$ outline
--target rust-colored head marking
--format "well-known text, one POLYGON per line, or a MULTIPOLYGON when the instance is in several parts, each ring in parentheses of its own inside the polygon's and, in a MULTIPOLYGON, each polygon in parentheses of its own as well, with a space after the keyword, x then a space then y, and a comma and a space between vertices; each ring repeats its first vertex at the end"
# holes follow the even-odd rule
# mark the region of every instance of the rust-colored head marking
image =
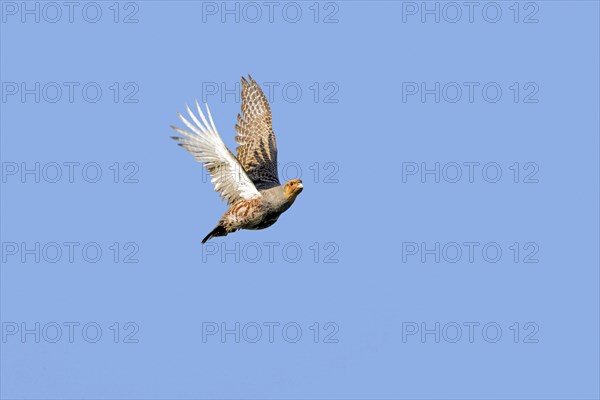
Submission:
POLYGON ((288 198, 296 196, 302 192, 303 188, 302 180, 298 179, 292 179, 285 184, 284 191, 285 194, 288 198))

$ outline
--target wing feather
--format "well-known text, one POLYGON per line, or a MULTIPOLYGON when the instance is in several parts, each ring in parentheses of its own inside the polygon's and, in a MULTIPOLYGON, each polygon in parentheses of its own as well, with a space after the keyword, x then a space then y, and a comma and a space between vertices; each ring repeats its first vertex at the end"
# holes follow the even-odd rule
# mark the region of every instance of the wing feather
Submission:
POLYGON ((275 135, 272 129, 272 115, 268 100, 255 80, 249 75, 249 82, 242 76, 242 103, 241 112, 238 116, 235 128, 237 132, 236 141, 239 145, 236 150, 238 159, 258 189, 265 189, 280 185, 277 168, 277 149, 275 135))
POLYGON ((186 104, 186 109, 192 121, 191 122, 178 112, 179 118, 190 131, 173 126, 170 126, 183 137, 174 136, 173 139, 177 140, 181 146, 194 156, 197 161, 202 162, 209 172, 216 191, 220 193, 221 197, 231 204, 240 199, 251 199, 261 196, 256 187, 240 163, 225 145, 218 133, 207 104, 206 107, 210 123, 209 124, 197 101, 196 105, 201 122, 186 104))

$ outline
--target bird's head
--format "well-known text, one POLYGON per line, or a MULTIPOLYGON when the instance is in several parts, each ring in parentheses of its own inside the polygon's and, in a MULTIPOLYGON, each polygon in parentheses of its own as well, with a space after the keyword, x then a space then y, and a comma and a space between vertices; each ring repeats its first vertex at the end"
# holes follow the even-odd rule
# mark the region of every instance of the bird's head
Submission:
POLYGON ((291 198, 295 199, 295 197, 299 195, 302 192, 303 188, 302 180, 298 179, 293 179, 289 181, 284 185, 284 193, 286 197, 286 198, 290 199, 291 198))

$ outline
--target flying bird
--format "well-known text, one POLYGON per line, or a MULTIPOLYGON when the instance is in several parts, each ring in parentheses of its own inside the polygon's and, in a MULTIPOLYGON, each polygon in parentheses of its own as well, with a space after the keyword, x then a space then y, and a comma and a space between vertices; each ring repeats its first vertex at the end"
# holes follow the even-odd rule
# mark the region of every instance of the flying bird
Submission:
POLYGON ((299 179, 292 179, 282 185, 279 180, 277 168, 277 149, 275 135, 272 129, 272 115, 268 101, 257 82, 249 75, 247 80, 242 76, 241 83, 241 114, 238 113, 235 140, 239 145, 236 150, 237 157, 226 147, 217 130, 207 104, 205 104, 208 117, 208 121, 196 100, 196 106, 200 121, 187 105, 186 108, 191 122, 178 112, 178 116, 189 130, 172 126, 170 127, 183 136, 172 137, 198 161, 203 163, 211 176, 211 180, 216 190, 230 207, 223 215, 215 227, 201 242, 205 243, 213 237, 224 236, 241 229, 257 230, 266 228, 274 224, 278 219, 294 202, 303 189, 303 182, 299 179))

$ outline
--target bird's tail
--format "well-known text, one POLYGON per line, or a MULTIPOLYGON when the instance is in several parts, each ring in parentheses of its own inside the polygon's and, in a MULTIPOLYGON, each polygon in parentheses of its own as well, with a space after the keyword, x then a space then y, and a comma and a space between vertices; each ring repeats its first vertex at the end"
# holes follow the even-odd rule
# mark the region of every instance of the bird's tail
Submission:
POLYGON ((223 226, 219 224, 202 240, 203 245, 205 243, 213 237, 224 236, 228 234, 227 230, 223 226))

